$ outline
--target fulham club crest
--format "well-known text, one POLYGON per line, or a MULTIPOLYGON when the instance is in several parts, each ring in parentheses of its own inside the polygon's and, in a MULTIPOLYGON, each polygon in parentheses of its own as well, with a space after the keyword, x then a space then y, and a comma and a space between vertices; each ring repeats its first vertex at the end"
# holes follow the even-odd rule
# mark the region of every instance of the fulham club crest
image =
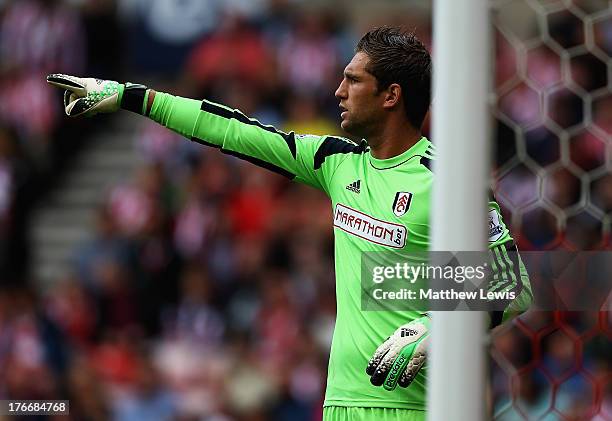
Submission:
POLYGON ((409 192, 397 192, 392 206, 393 212, 397 217, 403 216, 409 209, 413 194, 409 192))

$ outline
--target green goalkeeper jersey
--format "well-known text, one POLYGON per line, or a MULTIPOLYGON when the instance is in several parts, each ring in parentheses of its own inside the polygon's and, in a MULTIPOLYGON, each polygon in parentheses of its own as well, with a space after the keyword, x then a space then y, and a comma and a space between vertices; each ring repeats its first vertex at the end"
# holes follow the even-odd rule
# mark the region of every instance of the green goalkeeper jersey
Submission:
MULTIPOLYGON (((428 163, 435 158, 435 148, 424 136, 406 152, 388 159, 378 159, 372 156, 365 141, 358 144, 346 139, 330 136, 301 135, 283 132, 247 117, 238 111, 212 102, 192 100, 156 92, 150 118, 197 142, 218 148, 222 151, 324 191, 332 201, 335 250, 337 316, 329 363, 325 406, 341 406, 425 409, 425 367, 407 389, 399 387, 392 391, 372 385, 365 369, 368 361, 378 346, 400 326, 420 316, 419 312, 401 311, 361 311, 360 261, 362 252, 391 250, 426 251, 429 245, 429 221, 433 176, 428 163)), ((524 307, 531 295, 522 263, 507 257, 506 250, 513 243, 495 202, 490 202, 489 221, 490 245, 503 264, 495 275, 506 290, 517 291, 519 307, 524 307)))

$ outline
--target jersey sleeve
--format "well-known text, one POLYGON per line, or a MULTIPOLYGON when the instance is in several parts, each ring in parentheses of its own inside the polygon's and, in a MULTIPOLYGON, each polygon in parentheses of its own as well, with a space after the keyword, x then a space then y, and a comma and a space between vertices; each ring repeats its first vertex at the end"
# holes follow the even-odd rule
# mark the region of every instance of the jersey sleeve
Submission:
POLYGON ((186 137, 199 143, 217 148, 223 152, 240 158, 280 174, 290 179, 307 184, 328 193, 329 182, 339 162, 336 154, 338 149, 350 151, 360 146, 347 140, 328 136, 298 135, 293 132, 287 133, 248 117, 239 111, 207 100, 199 101, 156 92, 150 116, 153 120, 186 137), (336 152, 329 153, 330 148, 336 152))
POLYGON ((491 326, 494 327, 514 317, 527 310, 532 303, 533 297, 528 274, 509 230, 503 220, 499 206, 492 197, 489 202, 488 217, 488 229, 489 255, 492 271, 492 276, 489 286, 489 291, 496 292, 514 292, 515 299, 505 303, 505 310, 491 313, 491 326))

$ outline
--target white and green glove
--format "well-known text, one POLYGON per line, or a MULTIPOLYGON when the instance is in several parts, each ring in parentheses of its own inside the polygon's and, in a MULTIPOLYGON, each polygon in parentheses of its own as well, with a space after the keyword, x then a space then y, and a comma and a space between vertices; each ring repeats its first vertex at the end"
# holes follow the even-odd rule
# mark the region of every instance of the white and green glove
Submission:
POLYGON ((84 116, 89 117, 99 113, 111 113, 123 108, 141 114, 145 114, 147 90, 146 86, 132 83, 121 84, 115 81, 92 78, 84 78, 62 74, 49 74, 46 79, 49 84, 64 89, 64 105, 66 114, 71 117, 77 117, 84 116))
POLYGON ((426 351, 429 333, 430 318, 426 315, 398 328, 383 344, 379 346, 370 360, 366 369, 366 373, 371 376, 370 380, 373 385, 378 386, 382 385, 387 390, 394 390, 398 384, 403 387, 407 387, 411 384, 426 361, 426 351))

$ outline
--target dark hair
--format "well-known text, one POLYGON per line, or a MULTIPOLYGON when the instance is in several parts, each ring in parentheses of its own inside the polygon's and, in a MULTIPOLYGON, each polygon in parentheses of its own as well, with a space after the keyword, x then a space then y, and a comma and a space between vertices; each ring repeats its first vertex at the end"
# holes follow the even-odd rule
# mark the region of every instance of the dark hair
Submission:
POLYGON ((370 60, 366 70, 377 79, 379 91, 386 89, 393 83, 398 83, 401 87, 403 95, 409 94, 409 98, 404 96, 405 111, 409 121, 415 128, 420 129, 431 102, 431 71, 432 67, 430 54, 422 42, 412 33, 403 31, 399 28, 393 27, 379 27, 366 33, 357 44, 356 51, 365 53, 370 60))

